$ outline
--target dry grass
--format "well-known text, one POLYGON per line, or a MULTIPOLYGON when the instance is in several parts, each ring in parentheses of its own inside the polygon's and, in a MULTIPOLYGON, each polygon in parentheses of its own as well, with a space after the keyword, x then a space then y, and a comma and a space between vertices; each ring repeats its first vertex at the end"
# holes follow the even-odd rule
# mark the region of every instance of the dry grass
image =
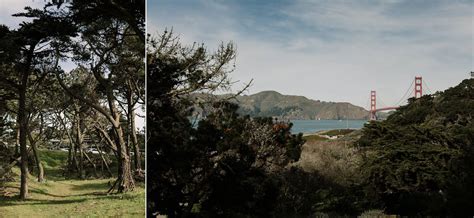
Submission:
POLYGON ((351 146, 355 138, 349 137, 345 137, 337 140, 309 140, 304 144, 300 159, 296 164, 300 166, 305 170, 310 171, 317 171, 322 175, 342 185, 347 185, 352 180, 357 179, 357 169, 361 161, 358 150, 351 146))
POLYGON ((307 136, 303 136, 303 139, 307 140, 306 141, 306 142, 321 141, 329 140, 328 138, 320 136, 321 135, 305 135, 307 136))

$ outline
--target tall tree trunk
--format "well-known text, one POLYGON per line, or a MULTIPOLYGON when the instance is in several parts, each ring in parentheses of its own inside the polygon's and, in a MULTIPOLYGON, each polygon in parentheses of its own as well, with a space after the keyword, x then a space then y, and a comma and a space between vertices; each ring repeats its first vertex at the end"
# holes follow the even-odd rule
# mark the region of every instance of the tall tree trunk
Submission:
MULTIPOLYGON (((90 101, 82 96, 78 95, 72 91, 65 85, 63 81, 58 74, 56 74, 61 87, 66 90, 68 94, 78 99, 93 108, 100 113, 104 115, 113 127, 115 142, 117 150, 118 170, 118 177, 114 184, 109 191, 109 192, 113 190, 116 186, 119 193, 134 189, 135 183, 131 171, 130 159, 128 154, 126 152, 126 147, 123 132, 120 121, 120 114, 117 110, 115 105, 115 101, 114 92, 111 85, 108 80, 102 77, 101 72, 97 68, 92 69, 94 76, 104 89, 105 89, 109 111, 108 111, 101 106, 90 101)), ((105 132, 102 134, 106 134, 105 132)))
POLYGON ((79 172, 79 168, 77 160, 77 148, 76 143, 72 135, 68 132, 69 142, 69 148, 70 160, 70 164, 68 168, 70 174, 71 173, 79 172))
POLYGON ((69 141, 68 145, 69 145, 68 153, 67 168, 67 173, 71 174, 75 172, 78 168, 77 163, 75 156, 75 141, 73 136, 72 135, 74 128, 75 127, 71 126, 72 131, 69 131, 64 121, 61 117, 61 114, 59 113, 58 112, 57 116, 66 133, 68 137, 69 141))
POLYGON ((74 140, 73 149, 73 154, 72 156, 73 160, 72 158, 73 162, 73 166, 75 170, 74 172, 79 172, 79 166, 77 158, 78 148, 76 143, 75 142, 74 140))
POLYGON ((72 168, 73 164, 73 156, 72 158, 73 151, 72 153, 73 149, 72 143, 70 140, 69 145, 68 153, 67 168, 69 172, 72 168))
POLYGON ((20 194, 20 199, 23 200, 27 199, 28 195, 28 184, 27 180, 28 174, 28 155, 26 139, 27 139, 27 130, 28 120, 26 114, 26 95, 27 89, 28 75, 27 71, 22 73, 21 84, 19 88, 19 104, 18 109, 19 129, 20 129, 19 133, 19 137, 21 160, 21 165, 20 167, 21 171, 20 194))
POLYGON ((76 120, 76 145, 79 151, 79 178, 82 179, 84 178, 84 158, 83 143, 82 124, 82 117, 80 113, 81 112, 75 112, 77 113, 76 120))
MULTIPOLYGON (((139 173, 141 170, 141 160, 138 142, 136 134, 135 119, 135 111, 133 101, 132 91, 128 91, 127 93, 128 113, 128 119, 130 127, 130 132, 132 144, 132 146, 134 153, 134 167, 139 173)), ((131 85, 129 85, 129 89, 131 90, 132 89, 131 85)))
POLYGON ((20 153, 20 133, 19 122, 20 124, 19 118, 17 122, 16 135, 15 151, 15 156, 18 156, 20 153))
POLYGON ((104 156, 102 150, 98 147, 100 146, 96 146, 97 149, 102 160, 102 164, 105 165, 106 168, 110 178, 111 176, 112 178, 112 173, 108 164, 104 156))
MULTIPOLYGON (((69 169, 71 165, 72 161, 72 148, 73 147, 69 146, 68 153, 67 165, 67 169, 69 169)), ((58 144, 58 146, 61 150, 61 148, 60 148, 63 142, 64 135, 67 133, 69 136, 69 133, 65 127, 64 125, 64 131, 62 133, 60 140, 58 144)), ((62 125, 62 122, 61 123, 62 125)))
POLYGON ((142 169, 141 162, 141 155, 138 141, 136 132, 135 119, 135 114, 133 109, 131 115, 131 125, 132 143, 132 147, 133 145, 135 156, 134 154, 135 168, 136 170, 140 170, 142 169))
POLYGON ((36 146, 36 142, 33 138, 30 131, 28 131, 28 137, 30 144, 31 148, 32 148, 35 159, 35 163, 37 167, 38 170, 37 175, 38 182, 44 182, 44 171, 39 155, 38 150, 36 146))
POLYGON ((76 145, 78 149, 79 153, 79 178, 82 179, 84 178, 84 156, 82 142, 80 134, 80 130, 78 128, 76 135, 77 133, 77 143, 76 145))
POLYGON ((117 188, 118 193, 121 193, 133 190, 135 186, 135 182, 132 174, 130 158, 126 151, 126 143, 125 145, 123 130, 120 124, 120 112, 119 114, 113 106, 112 111, 115 111, 114 116, 116 121, 114 124, 114 129, 118 160, 118 177, 116 182, 117 188))

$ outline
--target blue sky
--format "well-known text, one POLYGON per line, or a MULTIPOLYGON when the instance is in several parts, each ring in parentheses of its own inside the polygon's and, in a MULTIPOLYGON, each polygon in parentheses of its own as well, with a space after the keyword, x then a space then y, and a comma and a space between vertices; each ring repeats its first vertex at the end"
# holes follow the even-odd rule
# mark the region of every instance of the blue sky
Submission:
MULTIPOLYGON (((237 46, 236 70, 231 76, 234 80, 244 82, 254 79, 254 83, 247 95, 265 90, 275 90, 285 94, 302 95, 314 99, 329 101, 346 101, 366 107, 370 90, 375 89, 382 101, 388 105, 393 104, 400 99, 416 75, 422 76, 432 91, 442 90, 457 84, 468 75, 473 69, 473 1, 469 0, 440 1, 436 0, 423 1, 411 0, 361 1, 335 0, 286 0, 268 1, 246 0, 149 0, 147 7, 147 29, 152 35, 172 27, 186 45, 195 42, 204 43, 211 51, 221 42, 233 41, 237 46)), ((235 89, 242 87, 236 84, 235 89)))

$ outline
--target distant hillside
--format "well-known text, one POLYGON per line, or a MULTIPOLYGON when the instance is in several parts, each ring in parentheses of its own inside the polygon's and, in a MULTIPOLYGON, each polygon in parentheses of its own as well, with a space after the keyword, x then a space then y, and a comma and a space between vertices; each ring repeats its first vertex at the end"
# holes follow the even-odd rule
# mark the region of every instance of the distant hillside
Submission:
POLYGON ((368 111, 361 107, 355 106, 349 103, 323 102, 322 101, 309 99, 303 96, 283 95, 275 91, 265 91, 247 96, 237 96, 237 102, 241 108, 241 112, 253 116, 269 116, 280 117, 284 119, 347 119, 366 119, 368 115, 368 111))
MULTIPOLYGON (((251 95, 237 96, 236 100, 231 100, 240 105, 239 113, 243 114, 247 114, 254 117, 259 116, 268 116, 277 117, 283 119, 300 119, 304 120, 319 119, 367 119, 368 115, 368 111, 361 107, 356 106, 349 103, 324 102, 322 101, 309 99, 303 96, 283 95, 275 91, 264 91, 251 95)), ((220 95, 221 98, 227 97, 227 95, 220 95)))

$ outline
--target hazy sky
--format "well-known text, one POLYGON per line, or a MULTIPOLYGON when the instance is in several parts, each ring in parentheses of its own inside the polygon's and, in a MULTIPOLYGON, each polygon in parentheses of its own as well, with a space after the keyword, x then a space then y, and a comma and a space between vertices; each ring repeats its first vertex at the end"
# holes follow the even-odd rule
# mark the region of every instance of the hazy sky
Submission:
POLYGON ((310 98, 328 101, 348 101, 360 106, 368 105, 370 90, 375 90, 386 105, 395 104, 403 95, 416 75, 423 76, 424 80, 432 91, 442 90, 457 84, 462 80, 469 77, 468 73, 473 70, 473 1, 399 0, 372 1, 366 0, 355 1, 329 0, 286 0, 268 1, 246 0, 150 0, 148 4, 147 24, 148 32, 153 34, 172 27, 185 43, 204 42, 211 51, 222 41, 232 41, 237 45, 238 53, 236 64, 237 69, 232 75, 232 79, 244 82, 254 78, 254 85, 250 88, 249 95, 264 90, 275 90, 285 94, 303 95, 310 98))

